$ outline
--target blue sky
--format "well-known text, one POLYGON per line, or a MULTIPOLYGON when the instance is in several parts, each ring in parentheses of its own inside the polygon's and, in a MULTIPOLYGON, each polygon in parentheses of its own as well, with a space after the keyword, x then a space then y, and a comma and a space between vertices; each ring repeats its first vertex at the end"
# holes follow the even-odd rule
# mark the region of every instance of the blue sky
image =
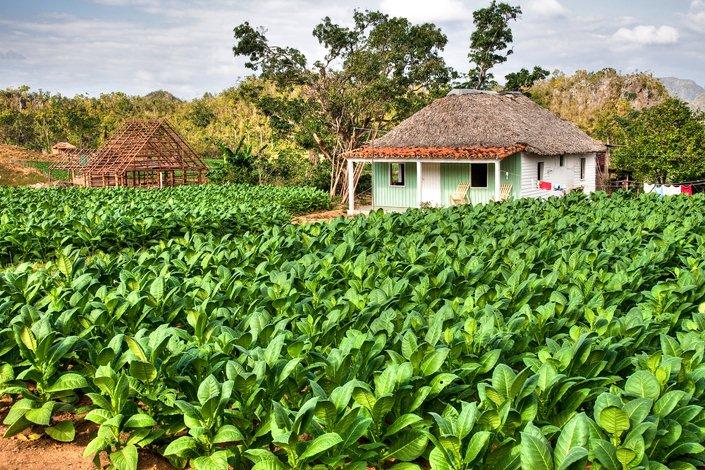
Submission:
MULTIPOLYGON (((396 15, 403 15, 416 22, 433 21, 450 37, 444 55, 448 63, 459 70, 467 69, 467 51, 472 24, 472 10, 487 4, 490 0, 366 0, 344 1, 316 0, 43 0, 0 0, 0 88, 24 84, 69 95, 84 93, 91 95, 120 90, 132 94, 142 94, 163 88, 185 99, 227 88, 249 72, 231 54, 233 27, 245 20, 266 28, 273 43, 301 48, 311 59, 320 57, 321 51, 311 36, 312 27, 325 15, 341 23, 349 22, 353 8, 378 9, 396 15)), ((515 0, 525 13, 513 27, 515 34, 514 56, 494 72, 500 77, 514 70, 535 65, 571 72, 580 68, 592 70, 610 66, 625 72, 648 71, 658 76, 675 76, 705 83, 705 0, 515 0)))

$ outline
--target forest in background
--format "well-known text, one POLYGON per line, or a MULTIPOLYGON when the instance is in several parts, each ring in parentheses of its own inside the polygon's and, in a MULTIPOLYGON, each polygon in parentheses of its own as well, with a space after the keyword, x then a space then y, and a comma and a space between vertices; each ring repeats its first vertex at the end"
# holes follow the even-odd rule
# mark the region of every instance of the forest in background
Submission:
MULTIPOLYGON (((55 142, 66 141, 83 148, 97 148, 126 119, 167 119, 214 168, 234 150, 250 158, 254 173, 262 182, 278 184, 307 184, 327 189, 330 167, 310 143, 292 136, 260 108, 259 101, 274 100, 278 92, 275 86, 262 79, 249 78, 236 86, 218 93, 187 101, 181 100, 165 91, 157 91, 144 96, 131 96, 118 92, 91 97, 81 95, 69 97, 24 87, 0 90, 0 142, 40 151, 48 151, 55 142)), ((524 92, 541 105, 577 125, 594 137, 615 145, 613 161, 617 168, 634 171, 640 175, 647 173, 654 179, 668 179, 668 175, 654 175, 665 162, 678 167, 671 179, 698 178, 705 176, 702 162, 705 148, 705 130, 701 115, 669 96, 662 84, 649 73, 620 74, 611 68, 595 72, 579 71, 571 75, 554 72, 552 76, 524 88, 524 92), (664 161, 639 156, 667 155, 664 161)))

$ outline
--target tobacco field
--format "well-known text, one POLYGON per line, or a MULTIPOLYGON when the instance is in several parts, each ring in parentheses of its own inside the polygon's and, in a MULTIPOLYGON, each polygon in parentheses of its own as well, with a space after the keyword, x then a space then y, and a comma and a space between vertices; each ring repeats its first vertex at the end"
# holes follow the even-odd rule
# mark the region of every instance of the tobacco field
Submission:
POLYGON ((0 380, 3 394, 14 402, 4 421, 7 437, 30 430, 60 441, 73 440, 75 419, 86 419, 100 427, 85 451, 86 459, 105 452, 116 469, 135 469, 140 447, 165 456, 176 466, 200 469, 416 469, 693 469, 705 467, 705 197, 571 196, 543 201, 526 199, 499 204, 386 214, 298 226, 282 223, 225 236, 215 231, 189 233, 145 246, 88 254, 73 242, 43 264, 18 263, 0 270, 0 380))
POLYGON ((331 205, 326 192, 311 188, 233 185, 219 186, 207 185, 203 186, 183 186, 154 191, 126 188, 83 189, 75 188, 37 190, 26 188, 0 188, 0 266, 21 261, 42 260, 69 245, 83 249, 84 254, 99 251, 115 251, 125 247, 137 248, 156 242, 195 233, 211 233, 218 236, 261 230, 266 227, 288 223, 292 215, 326 209, 331 205))

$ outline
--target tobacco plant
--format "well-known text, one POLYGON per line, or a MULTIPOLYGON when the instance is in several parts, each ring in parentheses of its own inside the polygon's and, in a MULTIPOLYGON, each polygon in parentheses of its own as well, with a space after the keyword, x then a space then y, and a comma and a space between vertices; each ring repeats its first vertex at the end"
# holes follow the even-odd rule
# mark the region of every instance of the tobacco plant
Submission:
MULTIPOLYGON (((164 454, 173 464, 197 468, 466 469, 698 469, 705 461, 705 199, 595 194, 431 210, 415 210, 306 225, 257 223, 257 230, 235 230, 237 222, 215 218, 234 190, 265 199, 275 193, 268 189, 231 189, 185 190, 181 197, 215 195, 210 207, 191 207, 175 217, 115 221, 91 208, 90 231, 69 242, 67 232, 45 245, 36 243, 53 225, 39 226, 23 240, 7 222, 0 227, 12 235, 13 259, 35 259, 58 247, 42 264, 15 263, 0 272, 0 381, 3 395, 13 403, 6 420, 10 431, 70 438, 69 419, 86 419, 99 425, 85 455, 106 454, 114 468, 135 468, 141 450, 164 454)), ((138 200, 162 203, 167 194, 78 192, 65 197, 101 201, 110 194, 133 212, 138 200)), ((1 196, 31 201, 26 209, 72 211, 20 192, 1 196)))

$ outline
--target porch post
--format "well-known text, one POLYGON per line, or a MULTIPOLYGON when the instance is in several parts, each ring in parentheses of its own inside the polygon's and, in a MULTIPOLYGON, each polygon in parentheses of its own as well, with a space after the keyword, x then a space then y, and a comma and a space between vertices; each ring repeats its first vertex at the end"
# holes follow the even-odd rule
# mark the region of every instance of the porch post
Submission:
POLYGON ((417 179, 416 183, 417 189, 416 187, 417 193, 417 207, 421 208, 422 188, 423 181, 422 176, 422 165, 421 161, 416 161, 416 179, 417 179))
POLYGON ((354 213, 354 189, 355 191, 354 182, 354 163, 350 158, 347 162, 347 168, 348 190, 348 214, 351 215, 354 213))
POLYGON ((501 177, 500 164, 500 160, 496 160, 494 165, 495 173, 495 195, 494 197, 495 201, 499 202, 501 197, 501 177))

